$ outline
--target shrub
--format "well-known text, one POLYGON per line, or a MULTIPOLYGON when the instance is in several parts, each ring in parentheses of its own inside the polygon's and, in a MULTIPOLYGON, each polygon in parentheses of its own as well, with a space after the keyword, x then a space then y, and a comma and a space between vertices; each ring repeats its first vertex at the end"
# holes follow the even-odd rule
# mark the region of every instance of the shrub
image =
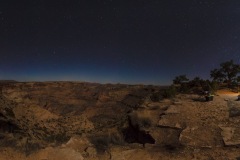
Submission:
POLYGON ((161 94, 158 92, 153 93, 150 97, 151 101, 156 102, 160 101, 161 97, 161 94))
POLYGON ((216 81, 212 81, 206 80, 202 86, 202 88, 204 91, 208 91, 213 94, 219 89, 219 83, 216 81))
POLYGON ((188 81, 189 80, 186 75, 180 75, 176 77, 175 78, 173 81, 174 84, 180 84, 185 81, 188 81))
POLYGON ((177 92, 175 86, 171 85, 173 86, 171 86, 168 88, 164 90, 162 94, 163 98, 174 98, 175 97, 177 92))
POLYGON ((210 90, 209 91, 214 94, 219 88, 219 85, 217 81, 214 81, 210 82, 210 90))

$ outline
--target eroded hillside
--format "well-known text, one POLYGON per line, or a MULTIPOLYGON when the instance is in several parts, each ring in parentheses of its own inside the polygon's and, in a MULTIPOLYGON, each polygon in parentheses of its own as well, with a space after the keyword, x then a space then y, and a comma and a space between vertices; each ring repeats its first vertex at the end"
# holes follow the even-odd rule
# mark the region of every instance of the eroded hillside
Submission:
POLYGON ((236 96, 228 97, 224 94, 219 94, 219 96, 215 96, 214 101, 204 102, 203 98, 198 95, 190 94, 192 95, 180 94, 174 99, 162 99, 158 101, 152 99, 151 96, 161 91, 161 87, 156 86, 109 84, 80 83, 74 82, 36 82, 22 83, 13 82, 1 84, 0 111, 0 124, 1 122, 0 135, 1 141, 0 145, 1 159, 37 159, 41 160, 45 159, 49 160, 54 159, 69 159, 73 160, 86 159, 177 159, 214 159, 218 160, 223 159, 237 159, 240 155, 240 131, 239 127, 240 117, 240 106, 239 101, 235 101, 236 96))

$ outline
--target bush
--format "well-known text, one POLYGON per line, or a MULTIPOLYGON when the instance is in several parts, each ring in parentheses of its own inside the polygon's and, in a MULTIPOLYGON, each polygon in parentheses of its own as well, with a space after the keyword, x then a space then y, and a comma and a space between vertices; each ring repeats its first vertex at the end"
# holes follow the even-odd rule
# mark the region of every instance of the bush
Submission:
POLYGON ((153 93, 150 97, 151 101, 154 102, 159 102, 161 99, 162 98, 160 93, 158 92, 153 93))
POLYGON ((219 85, 218 82, 214 81, 213 81, 211 82, 210 83, 210 90, 209 90, 212 94, 216 94, 214 93, 219 89, 219 85))
POLYGON ((177 92, 175 86, 170 86, 170 87, 164 90, 162 94, 162 97, 165 98, 174 98, 176 96, 177 92))
POLYGON ((204 84, 203 83, 202 88, 204 91, 208 91, 212 94, 216 94, 215 93, 219 88, 219 83, 216 81, 212 81, 206 80, 204 84))

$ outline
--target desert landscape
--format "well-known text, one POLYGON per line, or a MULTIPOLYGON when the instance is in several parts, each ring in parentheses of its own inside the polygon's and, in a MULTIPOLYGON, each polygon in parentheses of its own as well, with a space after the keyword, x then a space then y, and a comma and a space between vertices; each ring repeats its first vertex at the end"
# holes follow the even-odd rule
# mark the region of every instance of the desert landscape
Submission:
POLYGON ((0 0, 0 7, 0 160, 240 160, 240 37, 240 0, 127 0, 13 0, 9 1, 0 0))
POLYGON ((0 160, 68 160, 94 160, 101 159, 124 160, 137 159, 168 160, 172 159, 181 160, 236 160, 240 159, 240 130, 239 126, 240 118, 240 101, 236 101, 238 94, 229 90, 218 90, 215 95, 213 101, 206 101, 203 95, 193 93, 189 94, 179 93, 173 98, 167 98, 161 97, 156 99, 156 95, 160 95, 167 87, 147 85, 103 84, 80 82, 18 82, 1 82, 0 115, 0 121, 1 125, 0 132, 0 160))

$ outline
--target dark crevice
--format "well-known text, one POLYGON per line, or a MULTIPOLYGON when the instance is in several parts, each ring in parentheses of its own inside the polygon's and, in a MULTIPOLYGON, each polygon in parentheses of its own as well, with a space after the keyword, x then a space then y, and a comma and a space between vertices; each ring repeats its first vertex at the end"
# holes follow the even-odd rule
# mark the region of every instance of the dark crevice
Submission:
POLYGON ((128 125, 130 125, 126 128, 122 130, 123 136, 124 136, 124 140, 128 143, 138 143, 143 144, 144 147, 146 143, 153 144, 155 144, 155 140, 150 134, 143 130, 140 130, 139 125, 133 125, 131 121, 131 119, 128 115, 128 125))

